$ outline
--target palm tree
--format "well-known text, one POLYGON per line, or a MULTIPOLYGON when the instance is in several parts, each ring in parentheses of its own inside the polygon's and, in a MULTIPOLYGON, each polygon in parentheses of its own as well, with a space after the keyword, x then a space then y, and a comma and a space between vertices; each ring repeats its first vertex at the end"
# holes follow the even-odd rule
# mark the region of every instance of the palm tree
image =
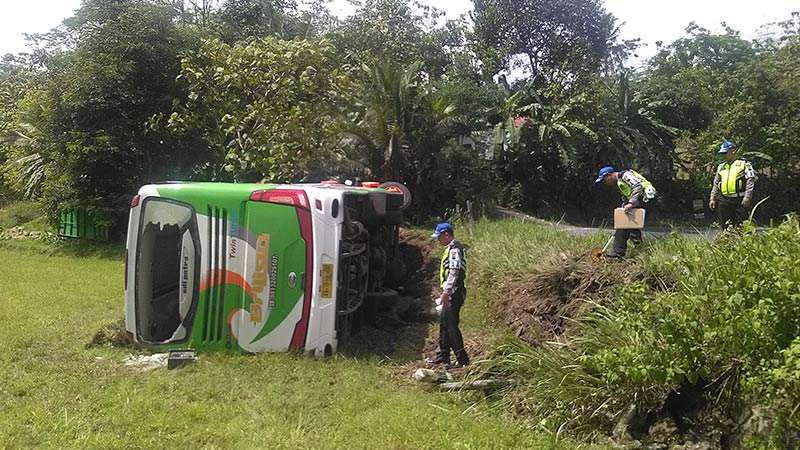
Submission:
POLYGON ((414 150, 410 148, 413 138, 412 133, 424 129, 431 129, 443 121, 452 111, 453 107, 443 100, 435 98, 423 88, 420 62, 405 67, 392 63, 378 63, 371 66, 363 66, 366 80, 362 94, 353 99, 358 112, 343 124, 343 132, 354 138, 363 146, 367 169, 371 175, 387 179, 399 179, 408 164, 414 150))
POLYGON ((671 169, 673 161, 674 140, 679 130, 662 123, 657 117, 655 112, 656 108, 663 106, 665 102, 649 100, 631 89, 627 73, 622 73, 618 81, 616 97, 617 107, 617 119, 614 125, 616 129, 611 142, 617 153, 617 161, 635 162, 638 167, 647 167, 652 174, 659 173, 665 174, 671 169))
POLYGON ((7 164, 12 173, 16 173, 16 182, 24 186, 24 198, 30 200, 38 196, 41 191, 42 186, 54 163, 43 150, 41 142, 36 137, 37 131, 35 125, 25 122, 18 124, 19 129, 7 128, 0 138, 0 142, 9 146, 15 154, 20 155, 10 160, 7 164))

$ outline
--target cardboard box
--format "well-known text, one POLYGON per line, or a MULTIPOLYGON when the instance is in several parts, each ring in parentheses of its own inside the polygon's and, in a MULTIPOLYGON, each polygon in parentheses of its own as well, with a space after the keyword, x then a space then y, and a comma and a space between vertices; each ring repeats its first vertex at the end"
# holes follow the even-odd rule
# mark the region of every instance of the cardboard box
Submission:
POLYGON ((614 212, 614 229, 641 229, 644 227, 645 217, 645 210, 640 208, 632 208, 628 214, 623 208, 616 208, 614 212))

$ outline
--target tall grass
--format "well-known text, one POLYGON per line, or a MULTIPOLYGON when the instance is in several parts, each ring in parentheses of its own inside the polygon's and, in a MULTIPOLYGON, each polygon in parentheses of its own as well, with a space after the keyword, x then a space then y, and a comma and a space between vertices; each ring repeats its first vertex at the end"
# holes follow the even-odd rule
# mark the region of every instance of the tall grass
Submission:
MULTIPOLYGON (((782 427, 767 439, 769 448, 792 448, 796 443, 800 405, 800 297, 800 267, 795 260, 800 254, 800 221, 790 216, 783 224, 762 234, 747 226, 742 234, 725 234, 714 242, 674 237, 656 245, 639 259, 651 273, 666 273, 675 283, 653 288, 650 283, 632 283, 619 289, 614 303, 596 307, 593 313, 581 321, 579 331, 567 345, 531 348, 512 343, 501 346, 482 370, 522 379, 522 388, 503 399, 528 411, 538 420, 555 420, 578 434, 589 434, 600 427, 608 432, 631 418, 631 410, 659 412, 670 392, 698 388, 709 396, 711 409, 736 419, 742 405, 760 405, 769 409, 782 427)), ((518 264, 526 254, 503 257, 518 264)))
POLYGON ((572 254, 576 252, 588 251, 594 246, 602 246, 603 236, 593 235, 586 237, 577 237, 566 233, 550 225, 526 222, 519 220, 491 220, 483 219, 470 226, 461 223, 457 230, 457 237, 467 245, 468 266, 470 285, 469 304, 476 304, 475 309, 468 306, 463 310, 467 323, 476 326, 493 323, 493 306, 497 299, 499 283, 503 280, 516 278, 548 265, 557 264, 564 254, 572 254))
POLYGON ((51 229, 42 215, 41 209, 37 203, 26 201, 20 201, 0 209, 0 230, 20 226, 29 225, 25 227, 31 231, 42 231, 51 229))

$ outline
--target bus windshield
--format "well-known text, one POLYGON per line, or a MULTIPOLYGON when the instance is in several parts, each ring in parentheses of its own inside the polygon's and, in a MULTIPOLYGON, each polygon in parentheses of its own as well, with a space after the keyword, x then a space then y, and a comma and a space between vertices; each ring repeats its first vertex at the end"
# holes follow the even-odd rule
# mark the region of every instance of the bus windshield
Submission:
POLYGON ((194 296, 195 284, 196 248, 193 230, 195 229, 195 214, 191 207, 181 203, 154 198, 149 198, 144 201, 137 241, 136 262, 136 289, 137 329, 140 339, 146 342, 172 342, 185 339, 187 334, 183 322, 189 310, 194 296))

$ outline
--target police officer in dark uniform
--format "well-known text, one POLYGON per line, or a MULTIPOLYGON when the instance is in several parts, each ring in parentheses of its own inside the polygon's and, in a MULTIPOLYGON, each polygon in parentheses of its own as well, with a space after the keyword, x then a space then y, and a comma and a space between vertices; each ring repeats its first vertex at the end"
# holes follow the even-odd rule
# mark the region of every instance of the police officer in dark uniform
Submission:
POLYGON ((454 236, 454 231, 452 225, 445 222, 438 225, 430 238, 435 239, 445 248, 440 265, 440 284, 442 291, 437 300, 441 307, 439 338, 439 350, 436 358, 427 361, 436 364, 446 364, 448 368, 462 368, 470 362, 464 347, 462 334, 459 328, 459 316, 466 297, 466 264, 463 246, 454 236), (450 359, 451 351, 455 354, 456 362, 452 365, 450 359))
MULTIPOLYGON (((631 169, 616 172, 612 166, 600 168, 595 183, 597 185, 602 183, 609 186, 617 186, 623 200, 622 206, 626 212, 633 208, 644 208, 646 203, 656 198, 657 193, 653 185, 641 174, 631 169)), ((642 232, 638 229, 617 229, 614 236, 614 250, 604 255, 608 258, 619 258, 624 256, 627 250, 627 243, 629 239, 638 244, 642 241, 642 232)))
POLYGON ((719 224, 722 229, 732 226, 737 227, 741 224, 747 210, 751 205, 754 188, 755 176, 751 163, 741 159, 736 159, 736 149, 733 143, 726 141, 721 144, 718 153, 724 155, 725 161, 718 166, 710 195, 709 208, 713 210, 718 208, 719 218, 719 224))

